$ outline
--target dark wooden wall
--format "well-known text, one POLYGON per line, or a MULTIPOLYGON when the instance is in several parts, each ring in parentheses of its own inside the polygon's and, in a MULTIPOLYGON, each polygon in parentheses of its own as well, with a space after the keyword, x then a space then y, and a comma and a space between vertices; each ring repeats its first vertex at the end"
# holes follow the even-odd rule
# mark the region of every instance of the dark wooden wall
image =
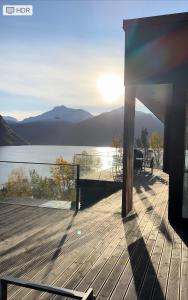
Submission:
POLYGON ((188 12, 181 14, 175 14, 168 16, 162 16, 124 21, 124 28, 126 36, 125 51, 125 110, 124 133, 124 158, 123 162, 124 168, 124 182, 122 204, 122 217, 132 209, 133 166, 134 123, 135 97, 135 86, 139 84, 146 84, 169 83, 173 85, 173 92, 172 98, 164 109, 165 116, 164 143, 164 171, 169 174, 169 221, 182 220, 183 181, 184 175, 185 151, 185 108, 187 88, 188 68, 188 12))
POLYGON ((186 98, 187 90, 186 86, 177 82, 173 84, 173 93, 172 100, 171 104, 169 108, 169 116, 167 120, 168 134, 167 138, 168 146, 167 144, 168 152, 168 160, 169 182, 169 219, 171 222, 180 221, 182 218, 182 211, 183 189, 184 168, 185 158, 185 116, 186 98))

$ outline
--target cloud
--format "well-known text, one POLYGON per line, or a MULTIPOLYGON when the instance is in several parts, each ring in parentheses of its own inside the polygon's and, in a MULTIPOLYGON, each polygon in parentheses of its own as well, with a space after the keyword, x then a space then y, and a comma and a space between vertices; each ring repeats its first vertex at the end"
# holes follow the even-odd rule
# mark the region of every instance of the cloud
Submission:
MULTIPOLYGON (((62 104, 74 107, 86 106, 101 107, 108 106, 102 100, 96 89, 96 81, 97 77, 104 73, 116 73, 123 77, 123 57, 121 51, 117 51, 114 47, 108 49, 103 46, 84 45, 72 42, 65 46, 61 46, 57 47, 48 45, 39 46, 33 45, 32 49, 24 45, 15 46, 11 51, 4 46, 0 48, 0 72, 1 76, 0 87, 0 92, 22 97, 38 98, 42 102, 47 102, 51 105, 58 105, 62 104)), ((122 104, 122 97, 115 105, 122 104)))

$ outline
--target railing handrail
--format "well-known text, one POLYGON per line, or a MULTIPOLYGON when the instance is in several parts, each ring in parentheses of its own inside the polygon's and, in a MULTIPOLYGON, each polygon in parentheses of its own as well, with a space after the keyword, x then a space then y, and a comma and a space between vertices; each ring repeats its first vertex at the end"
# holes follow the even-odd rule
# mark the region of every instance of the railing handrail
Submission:
POLYGON ((72 167, 76 166, 75 167, 79 166, 79 164, 63 163, 53 163, 37 162, 33 162, 17 161, 1 161, 0 159, 0 163, 6 163, 21 164, 28 164, 41 165, 45 165, 60 166, 74 166, 72 167))
POLYGON ((74 156, 97 156, 102 157, 106 156, 114 158, 112 157, 115 156, 117 155, 115 154, 110 154, 98 153, 94 154, 96 153, 90 154, 92 153, 85 154, 79 153, 81 154, 77 153, 79 154, 74 154, 74 156))
POLYGON ((0 278, 0 300, 7 300, 7 285, 10 284, 18 286, 35 290, 43 292, 51 293, 57 295, 68 297, 71 297, 72 299, 89 300, 94 300, 95 298, 94 294, 93 296, 93 291, 90 287, 86 293, 82 292, 75 291, 68 289, 61 288, 57 287, 49 286, 45 284, 36 283, 25 280, 20 279, 8 276, 7 276, 0 278))

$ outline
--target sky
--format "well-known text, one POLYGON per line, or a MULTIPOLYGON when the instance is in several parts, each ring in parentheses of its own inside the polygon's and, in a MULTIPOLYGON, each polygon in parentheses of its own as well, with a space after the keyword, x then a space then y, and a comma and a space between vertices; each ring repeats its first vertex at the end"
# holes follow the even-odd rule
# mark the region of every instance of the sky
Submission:
MULTIPOLYGON (((141 1, 96 0, 40 0, 36 1, 12 0, 0 0, 0 100, 1 114, 14 116, 20 120, 29 116, 36 115, 49 110, 56 106, 63 105, 74 108, 81 108, 87 110, 96 115, 105 111, 109 111, 123 105, 124 99, 123 93, 112 102, 106 101, 97 87, 97 80, 106 73, 119 76, 123 87, 124 69, 124 32, 122 28, 123 19, 160 15, 188 11, 188 1, 154 0, 141 1), (33 4, 34 10, 33 16, 27 17, 10 17, 2 16, 2 5, 7 4, 25 4, 33 4)), ((148 111, 141 103, 137 102, 137 110, 148 111)))

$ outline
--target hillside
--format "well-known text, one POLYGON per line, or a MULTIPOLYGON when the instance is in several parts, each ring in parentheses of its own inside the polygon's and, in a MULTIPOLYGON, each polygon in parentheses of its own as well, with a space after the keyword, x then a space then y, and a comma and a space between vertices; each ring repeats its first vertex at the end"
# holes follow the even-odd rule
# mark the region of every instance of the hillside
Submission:
MULTIPOLYGON (((61 121, 40 122, 20 123, 12 124, 11 126, 19 135, 28 140, 31 144, 38 145, 74 145, 103 146, 107 146, 111 145, 112 139, 114 137, 121 137, 123 134, 123 107, 115 110, 101 114, 88 120, 83 121, 77 124, 70 123, 61 121)), ((154 131, 160 132, 163 136, 163 125, 156 117, 151 114, 147 114, 143 112, 137 111, 135 119, 135 137, 138 137, 142 128, 145 127, 148 129, 149 135, 154 131)))
MULTIPOLYGON (((122 137, 123 135, 124 117, 124 113, 123 108, 119 108, 110 112, 104 113, 89 120, 82 122, 78 124, 74 128, 70 128, 67 135, 65 137, 66 141, 70 146, 72 143, 73 140, 75 145, 88 145, 103 146, 107 146, 111 145, 112 139, 114 137, 122 137)), ((136 110, 135 121, 135 137, 139 137, 142 128, 145 127, 148 129, 149 134, 156 131, 163 135, 163 126, 161 122, 152 114, 147 114, 136 110)))
POLYGON ((16 123, 19 121, 15 118, 10 116, 3 116, 5 115, 2 116, 4 120, 8 123, 16 123))
POLYGON ((10 127, 5 121, 0 114, 0 146, 8 146, 12 145, 17 146, 15 145, 20 145, 29 144, 26 141, 17 134, 16 134, 14 130, 10 128, 10 127))
POLYGON ((74 109, 66 107, 63 105, 55 107, 53 109, 49 111, 34 117, 30 117, 23 120, 22 122, 26 123, 48 121, 61 121, 75 123, 83 121, 89 119, 93 117, 93 115, 86 111, 81 109, 74 109))
POLYGON ((11 127, 21 136, 25 139, 26 139, 33 145, 60 145, 64 144, 65 140, 64 136, 67 131, 73 126, 75 126, 73 124, 61 121, 38 121, 40 122, 35 121, 37 122, 25 123, 20 122, 15 124, 11 124, 11 127))

